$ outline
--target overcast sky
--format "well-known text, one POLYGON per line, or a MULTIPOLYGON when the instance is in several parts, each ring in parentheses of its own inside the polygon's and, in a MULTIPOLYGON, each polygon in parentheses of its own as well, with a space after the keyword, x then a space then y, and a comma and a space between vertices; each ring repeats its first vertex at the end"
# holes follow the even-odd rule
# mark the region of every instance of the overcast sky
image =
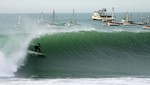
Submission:
POLYGON ((111 9, 114 5, 115 9, 115 12, 146 12, 150 12, 150 0, 0 0, 0 13, 4 13, 21 12, 51 12, 54 8, 57 12, 61 13, 72 12, 72 9, 75 9, 76 12, 89 13, 99 9, 106 8, 107 8, 108 12, 111 12, 111 9))

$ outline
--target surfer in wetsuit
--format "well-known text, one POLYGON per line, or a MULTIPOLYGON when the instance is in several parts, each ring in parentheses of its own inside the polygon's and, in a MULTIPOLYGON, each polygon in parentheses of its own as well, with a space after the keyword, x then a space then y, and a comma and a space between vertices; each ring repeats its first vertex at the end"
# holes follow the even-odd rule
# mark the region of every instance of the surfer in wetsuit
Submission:
POLYGON ((41 52, 40 46, 41 47, 40 43, 38 43, 38 44, 34 46, 35 50, 36 53, 38 51, 40 54, 41 52))

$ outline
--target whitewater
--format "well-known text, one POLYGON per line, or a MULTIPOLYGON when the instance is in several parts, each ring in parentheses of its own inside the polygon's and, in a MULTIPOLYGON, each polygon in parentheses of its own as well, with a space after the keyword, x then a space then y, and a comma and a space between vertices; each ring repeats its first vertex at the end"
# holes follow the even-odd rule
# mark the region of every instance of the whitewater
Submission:
MULTIPOLYGON (((47 25, 52 21, 50 14, 45 14, 43 19, 45 24, 39 25, 37 23, 37 18, 40 14, 0 14, 0 77, 0 85, 30 85, 34 84, 39 85, 43 84, 46 85, 149 85, 150 83, 150 67, 149 69, 150 61, 150 43, 150 35, 149 30, 143 30, 141 26, 129 26, 125 27, 123 26, 115 27, 111 27, 103 26, 103 22, 90 20, 90 14, 77 14, 78 18, 77 22, 82 25, 76 26, 67 26, 47 25), (34 45, 40 41, 42 48, 41 46, 42 53, 46 53, 46 57, 40 57, 36 55, 29 54, 27 50, 34 50, 34 45), (21 15, 21 20, 22 26, 16 28, 17 18, 21 15)), ((57 14, 58 18, 55 20, 59 23, 69 20, 66 16, 70 16, 72 14, 57 14)), ((135 13, 134 20, 137 21, 137 17, 140 17, 141 14, 135 13)), ((120 20, 123 14, 118 13, 119 19, 120 20)), ((147 13, 144 14, 147 15, 147 13)))

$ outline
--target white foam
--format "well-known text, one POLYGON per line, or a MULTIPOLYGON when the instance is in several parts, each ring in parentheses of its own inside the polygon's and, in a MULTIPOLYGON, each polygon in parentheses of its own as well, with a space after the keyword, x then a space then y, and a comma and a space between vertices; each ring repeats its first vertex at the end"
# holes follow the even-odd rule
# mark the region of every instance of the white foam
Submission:
POLYGON ((31 41, 35 36, 36 35, 27 35, 27 36, 23 34, 19 35, 21 34, 15 34, 11 35, 8 36, 7 34, 8 37, 6 37, 6 43, 3 43, 3 45, 0 49, 0 77, 8 77, 12 76, 10 77, 14 76, 14 72, 16 72, 19 67, 24 64, 25 59, 27 51, 27 49, 31 41))
POLYGON ((38 80, 34 79, 0 79, 0 85, 150 85, 150 78, 80 78, 76 79, 36 79, 38 80))
POLYGON ((0 53, 0 76, 4 76, 2 77, 7 76, 8 77, 9 76, 13 76, 13 72, 12 74, 13 70, 13 69, 9 68, 12 67, 10 63, 11 62, 8 62, 5 56, 1 51, 0 53))

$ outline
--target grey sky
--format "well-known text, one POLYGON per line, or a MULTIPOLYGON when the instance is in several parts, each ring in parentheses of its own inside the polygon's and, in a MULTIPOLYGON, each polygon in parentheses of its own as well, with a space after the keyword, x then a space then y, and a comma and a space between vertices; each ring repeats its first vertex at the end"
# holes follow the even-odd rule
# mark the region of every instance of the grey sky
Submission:
POLYGON ((114 6, 116 12, 127 12, 125 11, 132 12, 150 12, 150 0, 0 0, 0 13, 17 12, 42 12, 40 11, 46 12, 50 12, 54 9, 58 12, 72 12, 72 9, 75 9, 77 13, 78 12, 92 12, 99 9, 106 8, 109 10, 107 11, 111 11, 112 6, 114 6))

